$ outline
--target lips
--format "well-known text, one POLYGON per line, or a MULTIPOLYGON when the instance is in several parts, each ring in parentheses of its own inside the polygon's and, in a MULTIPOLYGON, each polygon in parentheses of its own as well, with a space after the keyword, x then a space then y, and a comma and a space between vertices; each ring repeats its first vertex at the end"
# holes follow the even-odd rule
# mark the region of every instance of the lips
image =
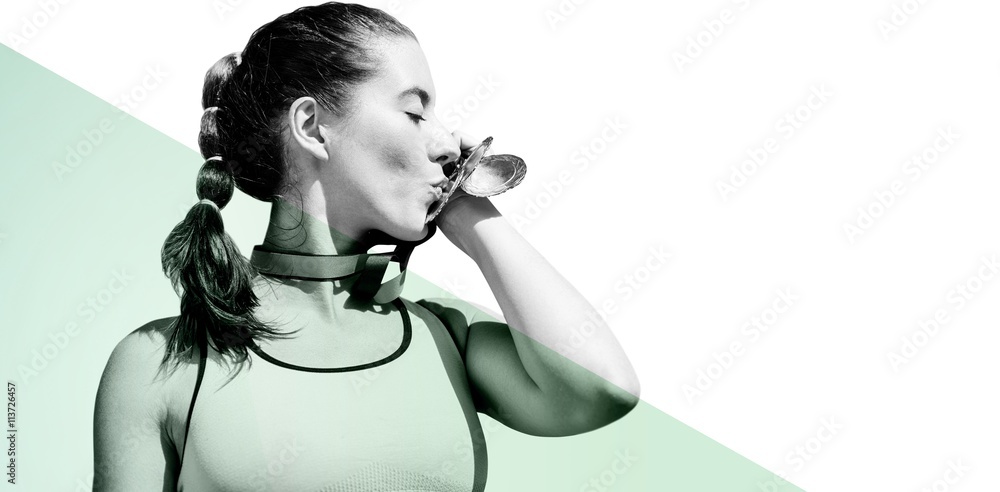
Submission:
POLYGON ((428 206, 428 214, 424 223, 430 222, 440 211, 453 189, 453 182, 447 177, 442 177, 438 182, 431 184, 429 192, 432 199, 428 206))
POLYGON ((446 190, 441 187, 435 186, 429 187, 427 198, 428 214, 432 208, 433 209, 439 205, 445 195, 446 197, 446 190))

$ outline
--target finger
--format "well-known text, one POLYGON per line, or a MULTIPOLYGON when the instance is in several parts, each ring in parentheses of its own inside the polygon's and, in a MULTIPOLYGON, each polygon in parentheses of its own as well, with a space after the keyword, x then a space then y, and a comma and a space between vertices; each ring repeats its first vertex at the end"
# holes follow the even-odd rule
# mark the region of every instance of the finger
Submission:
POLYGON ((464 152, 470 150, 478 144, 482 143, 483 139, 474 137, 462 131, 457 130, 451 133, 458 140, 461 151, 464 152))

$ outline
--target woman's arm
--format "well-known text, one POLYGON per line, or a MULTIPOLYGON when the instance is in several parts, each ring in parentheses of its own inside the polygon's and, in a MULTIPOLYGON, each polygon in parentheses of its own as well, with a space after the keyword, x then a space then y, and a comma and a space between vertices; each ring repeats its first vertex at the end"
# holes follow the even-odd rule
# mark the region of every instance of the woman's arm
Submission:
POLYGON ((94 492, 154 490, 173 491, 176 487, 175 483, 177 468, 176 452, 165 426, 166 413, 164 382, 156 377, 163 354, 163 346, 151 324, 130 333, 113 350, 102 376, 96 399, 94 418, 94 492))
POLYGON ((475 323, 463 315, 446 322, 463 346, 470 383, 490 415, 511 427, 534 435, 565 435, 588 431, 616 420, 633 408, 638 402, 639 384, 636 374, 618 341, 586 299, 571 285, 505 220, 488 199, 464 195, 449 204, 437 221, 441 231, 479 266, 500 306, 507 323, 485 322, 475 323))

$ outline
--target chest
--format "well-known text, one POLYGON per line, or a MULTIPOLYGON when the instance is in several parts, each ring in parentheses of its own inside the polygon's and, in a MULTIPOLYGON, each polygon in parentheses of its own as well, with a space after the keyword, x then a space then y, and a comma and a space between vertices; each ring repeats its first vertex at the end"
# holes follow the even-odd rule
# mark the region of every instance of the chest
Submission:
POLYGON ((214 490, 223 491, 284 490, 307 491, 404 490, 466 491, 478 489, 476 483, 485 482, 486 449, 461 360, 446 333, 433 333, 427 325, 414 317, 409 343, 398 357, 371 367, 343 372, 305 372, 275 365, 251 353, 251 365, 228 382, 225 368, 209 364, 193 412, 177 490, 214 490))

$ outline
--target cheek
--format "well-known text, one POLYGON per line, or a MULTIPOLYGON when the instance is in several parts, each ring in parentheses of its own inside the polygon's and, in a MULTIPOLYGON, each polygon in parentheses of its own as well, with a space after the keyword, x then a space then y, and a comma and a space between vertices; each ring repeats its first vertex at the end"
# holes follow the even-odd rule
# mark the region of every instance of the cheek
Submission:
POLYGON ((399 188, 405 177, 407 157, 405 153, 394 147, 386 144, 392 139, 386 134, 376 135, 364 142, 358 142, 357 157, 351 165, 356 166, 355 172, 359 179, 356 185, 364 187, 366 192, 372 194, 383 200, 392 196, 380 196, 399 192, 399 188))
POLYGON ((385 177, 386 181, 383 185, 383 189, 397 193, 402 199, 402 195, 412 196, 421 187, 422 175, 426 174, 420 165, 426 158, 419 152, 403 146, 393 146, 380 152, 379 161, 380 173, 385 177))
POLYGON ((410 129, 398 126, 395 122, 379 118, 370 118, 372 122, 379 122, 359 129, 358 134, 364 138, 352 139, 355 150, 365 157, 356 162, 362 183, 357 183, 365 188, 370 201, 385 209, 381 213, 390 214, 405 212, 399 208, 409 209, 413 207, 414 200, 419 198, 423 184, 420 165, 426 161, 426 153, 411 146, 415 139, 410 129))
POLYGON ((414 162, 414 156, 405 144, 410 137, 404 129, 399 128, 389 121, 382 119, 380 124, 375 124, 365 130, 364 142, 359 142, 373 159, 369 164, 374 167, 373 172, 388 177, 405 175, 409 168, 409 163, 414 162))
POLYGON ((400 148, 381 149, 370 164, 378 170, 372 170, 367 184, 369 199, 378 210, 378 214, 383 216, 396 223, 409 223, 427 212, 421 209, 425 193, 416 162, 419 162, 412 153, 400 148))
POLYGON ((411 157, 401 149, 397 148, 390 148, 382 153, 382 159, 381 161, 389 173, 401 177, 405 177, 411 157))

